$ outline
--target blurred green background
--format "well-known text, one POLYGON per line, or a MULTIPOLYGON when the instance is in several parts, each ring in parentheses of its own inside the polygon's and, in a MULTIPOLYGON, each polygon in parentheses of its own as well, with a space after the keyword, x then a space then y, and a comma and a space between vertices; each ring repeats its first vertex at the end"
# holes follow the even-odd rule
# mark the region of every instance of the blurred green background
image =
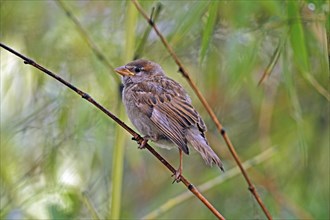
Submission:
MULTIPOLYGON (((159 28, 189 71, 194 80, 226 129, 242 161, 254 159, 261 154, 260 160, 249 163, 248 172, 262 199, 274 218, 285 219, 329 219, 329 62, 328 58, 329 20, 329 1, 270 1, 149 1, 140 3, 150 15, 152 8, 160 8, 156 21, 159 28), (257 86, 264 71, 270 72, 262 84, 257 86)), ((194 197, 181 201, 176 197, 188 190, 181 184, 171 184, 172 178, 168 170, 147 151, 137 149, 137 145, 126 132, 100 111, 56 81, 30 66, 24 65, 22 60, 1 48, 1 199, 1 219, 105 219, 120 218, 133 219, 142 218, 154 211, 160 212, 152 217, 159 219, 210 219, 215 217, 194 197), (164 203, 168 209, 160 210, 164 203)), ((178 68, 153 31, 148 36, 149 26, 130 1, 11 1, 1 0, 1 42, 13 48, 51 70, 89 94, 108 109, 130 125, 122 105, 119 90, 120 78, 113 72, 113 68, 127 63, 137 56, 153 60, 161 65, 170 77, 180 82, 189 93, 196 108, 204 119, 208 127, 207 136, 211 145, 224 162, 227 172, 221 174, 217 168, 207 167, 195 151, 184 157, 184 175, 196 186, 220 177, 220 184, 215 184, 203 194, 227 219, 243 219, 266 218, 247 188, 247 184, 239 172, 232 173, 237 166, 207 113, 185 80, 178 72, 178 68), (101 55, 90 48, 89 42, 98 48, 101 55)), ((179 158, 176 150, 169 151, 155 147, 158 151, 176 167, 179 158)))

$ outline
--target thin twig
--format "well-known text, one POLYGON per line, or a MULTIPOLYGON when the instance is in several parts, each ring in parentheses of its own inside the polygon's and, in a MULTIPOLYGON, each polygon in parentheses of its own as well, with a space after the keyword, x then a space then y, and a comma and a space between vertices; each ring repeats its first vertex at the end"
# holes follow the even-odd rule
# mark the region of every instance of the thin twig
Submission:
MULTIPOLYGON (((14 54, 24 60, 24 63, 33 66, 41 71, 57 80, 78 94, 84 99, 92 104, 112 119, 129 133, 133 136, 132 140, 135 140, 138 144, 142 144, 143 138, 127 125, 117 117, 97 102, 88 94, 79 89, 59 76, 40 65, 34 61, 28 58, 16 51, 5 45, 0 42, 0 47, 1 47, 14 54)), ((200 201, 204 203, 207 208, 219 219, 225 219, 214 207, 197 189, 197 188, 192 185, 184 176, 181 176, 180 180, 200 201)), ((174 176, 177 170, 164 158, 157 152, 147 143, 144 147, 150 152, 171 171, 174 176)))
POLYGON ((242 165, 241 161, 232 143, 222 125, 217 118, 215 114, 204 97, 203 96, 200 91, 196 85, 192 80, 188 72, 176 54, 163 35, 162 35, 157 26, 149 17, 137 0, 132 0, 137 9, 141 14, 148 22, 150 26, 152 26, 154 30, 170 54, 178 66, 181 73, 186 79, 193 90, 200 100, 214 122, 218 130, 222 136, 241 171, 248 185, 248 188, 255 198, 265 214, 268 219, 273 219, 266 207, 263 203, 255 187, 249 177, 247 173, 242 165))

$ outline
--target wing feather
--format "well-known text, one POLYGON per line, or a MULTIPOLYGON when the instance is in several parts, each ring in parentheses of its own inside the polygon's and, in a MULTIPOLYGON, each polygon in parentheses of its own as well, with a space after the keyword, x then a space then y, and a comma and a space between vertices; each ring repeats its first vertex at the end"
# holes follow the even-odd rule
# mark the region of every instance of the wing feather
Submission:
POLYGON ((191 101, 182 87, 174 81, 166 77, 163 76, 157 80, 149 81, 145 81, 138 84, 133 87, 135 102, 140 111, 146 114, 158 129, 163 132, 165 136, 169 139, 187 154, 189 153, 187 142, 185 135, 186 130, 192 127, 198 127, 202 133, 206 130, 206 128, 202 120, 197 112, 191 104, 191 101))
POLYGON ((154 123, 165 135, 168 138, 182 150, 187 154, 189 154, 189 151, 187 145, 187 141, 185 137, 183 132, 177 124, 168 120, 168 117, 164 117, 164 112, 157 108, 154 108, 154 110, 150 119, 154 122, 154 123))

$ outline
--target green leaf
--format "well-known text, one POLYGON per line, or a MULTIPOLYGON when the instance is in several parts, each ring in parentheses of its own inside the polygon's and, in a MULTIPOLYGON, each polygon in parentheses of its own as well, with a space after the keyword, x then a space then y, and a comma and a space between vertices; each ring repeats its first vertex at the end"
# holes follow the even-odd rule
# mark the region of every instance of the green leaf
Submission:
POLYGON ((206 7, 208 6, 208 2, 204 1, 199 1, 190 6, 189 4, 189 13, 182 13, 180 17, 177 18, 177 23, 178 25, 172 33, 168 40, 171 44, 173 46, 180 42, 182 38, 183 37, 184 37, 186 33, 191 31, 192 27, 196 26, 196 23, 199 23, 200 20, 202 15, 205 11, 206 7))
POLYGON ((219 3, 218 1, 213 1, 215 2, 211 2, 209 6, 209 13, 205 27, 205 28, 202 34, 203 34, 202 39, 200 53, 200 61, 198 62, 202 63, 205 57, 207 50, 209 46, 209 42, 211 41, 213 34, 214 27, 216 23, 219 3))
POLYGON ((291 24, 290 29, 290 36, 289 36, 292 47, 294 54, 294 59, 296 64, 300 67, 303 72, 308 72, 309 70, 308 54, 307 52, 305 38, 303 29, 302 24, 302 19, 299 12, 300 10, 298 5, 299 1, 288 1, 288 13, 289 23, 291 24))
POLYGON ((329 101, 330 99, 330 95, 328 91, 320 85, 310 72, 310 67, 309 55, 306 46, 306 42, 302 24, 303 18, 300 14, 300 9, 297 1, 288 1, 288 15, 289 21, 291 25, 290 34, 290 38, 293 51, 294 55, 294 60, 297 66, 305 80, 309 83, 322 95, 329 101))

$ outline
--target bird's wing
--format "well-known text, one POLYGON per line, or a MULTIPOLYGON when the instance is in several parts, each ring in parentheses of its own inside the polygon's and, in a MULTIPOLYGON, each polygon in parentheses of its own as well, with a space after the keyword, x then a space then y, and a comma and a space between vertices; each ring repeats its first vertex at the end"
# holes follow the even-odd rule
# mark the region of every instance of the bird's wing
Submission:
POLYGON ((189 98, 183 88, 178 83, 166 77, 165 80, 161 80, 157 82, 146 81, 141 83, 133 89, 137 107, 148 116, 151 120, 165 135, 168 138, 187 154, 189 153, 185 136, 186 129, 193 127, 198 128, 203 133, 206 129, 205 125, 198 113, 193 107, 189 98))

